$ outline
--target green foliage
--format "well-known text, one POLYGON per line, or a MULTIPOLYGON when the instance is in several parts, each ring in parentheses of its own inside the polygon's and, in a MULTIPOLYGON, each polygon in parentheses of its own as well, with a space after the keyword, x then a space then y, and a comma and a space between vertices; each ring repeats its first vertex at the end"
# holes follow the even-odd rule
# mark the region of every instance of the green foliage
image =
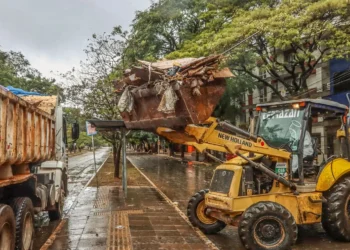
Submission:
MULTIPOLYGON (((132 63, 137 59, 142 59, 152 61, 159 59, 185 46, 188 41, 195 41, 196 37, 205 31, 209 31, 213 35, 218 31, 222 29, 224 25, 231 21, 234 13, 240 8, 248 8, 253 5, 257 5, 259 1, 250 1, 248 2, 240 0, 161 0, 153 3, 147 10, 137 12, 132 24, 132 28, 131 33, 128 38, 125 54, 132 63)), ((120 27, 115 28, 120 32, 120 27)))
POLYGON ((31 67, 29 62, 24 56, 21 52, 16 52, 12 51, 8 52, 0 51, 0 84, 4 86, 11 86, 29 91, 39 92, 44 94, 55 95, 62 94, 62 89, 56 85, 55 79, 43 77, 39 71, 31 67))
MULTIPOLYGON (((78 108, 64 107, 64 112, 68 126, 68 132, 67 130, 68 139, 68 143, 70 146, 73 142, 71 138, 71 127, 73 123, 78 122, 80 131, 79 138, 76 142, 77 146, 80 147, 85 147, 83 146, 91 147, 92 145, 91 136, 88 136, 86 132, 86 121, 87 119, 81 111, 82 110, 78 108)), ((109 144, 108 143, 102 136, 99 132, 98 134, 94 136, 94 142, 96 147, 97 147, 109 144)))
POLYGON ((245 104, 244 93, 248 91, 250 92, 256 87, 256 83, 252 77, 246 74, 242 73, 233 78, 225 80, 227 83, 225 92, 221 99, 219 103, 216 107, 213 114, 216 117, 218 117, 223 120, 228 120, 233 123, 235 123, 236 116, 242 112, 242 108, 245 104))
POLYGON ((310 0, 286 0, 282 1, 255 1, 248 9, 246 5, 238 9, 234 14, 231 21, 225 23, 218 29, 209 25, 199 34, 192 39, 184 43, 180 49, 170 54, 167 58, 189 57, 196 57, 224 51, 244 38, 258 32, 254 37, 231 52, 228 62, 233 70, 247 74, 264 85, 270 88, 283 99, 277 89, 270 83, 261 78, 258 73, 253 70, 258 66, 261 71, 266 71, 292 94, 296 94, 307 89, 306 81, 320 62, 336 57, 343 58, 349 55, 350 27, 348 20, 350 9, 346 0, 322 0, 318 1, 310 0), (279 56, 285 52, 288 61, 279 56))
POLYGON ((158 141, 158 136, 150 132, 140 131, 131 131, 131 133, 127 136, 127 140, 129 144, 133 146, 135 148, 140 146, 146 150, 150 150, 153 144, 153 146, 155 146, 157 141, 158 141))

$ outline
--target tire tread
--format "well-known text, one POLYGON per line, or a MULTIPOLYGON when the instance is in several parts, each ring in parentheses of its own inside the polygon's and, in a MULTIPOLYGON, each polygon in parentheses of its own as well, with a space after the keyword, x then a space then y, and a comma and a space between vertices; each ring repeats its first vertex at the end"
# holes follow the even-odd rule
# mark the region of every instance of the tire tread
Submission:
POLYGON ((224 229, 227 226, 224 222, 217 220, 217 222, 212 225, 206 225, 202 223, 197 219, 195 214, 196 214, 197 205, 198 205, 200 201, 204 199, 206 193, 210 191, 207 189, 203 190, 201 190, 192 196, 189 201, 187 208, 187 216, 189 220, 193 226, 199 228, 203 233, 208 234, 215 234, 219 232, 224 229))

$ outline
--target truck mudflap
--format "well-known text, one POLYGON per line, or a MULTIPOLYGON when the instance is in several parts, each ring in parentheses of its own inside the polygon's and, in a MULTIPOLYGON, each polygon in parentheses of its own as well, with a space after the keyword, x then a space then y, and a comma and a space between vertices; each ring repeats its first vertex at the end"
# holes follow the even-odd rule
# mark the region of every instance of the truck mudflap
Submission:
POLYGON ((125 124, 128 129, 140 129, 153 131, 158 127, 164 127, 177 129, 181 129, 190 124, 197 124, 205 122, 212 114, 221 97, 224 93, 226 85, 225 78, 234 76, 228 68, 218 69, 218 64, 221 56, 209 56, 209 57, 197 59, 189 58, 170 61, 163 61, 155 63, 140 61, 142 67, 135 67, 127 71, 124 78, 116 83, 117 92, 124 91, 119 101, 118 106, 125 124), (182 61, 184 65, 180 65, 182 61))

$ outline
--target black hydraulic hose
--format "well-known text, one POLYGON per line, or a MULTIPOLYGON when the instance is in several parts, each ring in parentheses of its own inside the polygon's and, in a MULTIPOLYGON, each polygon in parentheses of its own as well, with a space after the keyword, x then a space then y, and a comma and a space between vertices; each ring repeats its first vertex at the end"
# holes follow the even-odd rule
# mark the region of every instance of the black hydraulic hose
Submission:
POLYGON ((253 135, 252 135, 248 132, 237 127, 229 123, 224 121, 219 123, 220 127, 221 127, 228 132, 232 133, 236 133, 246 137, 250 140, 257 142, 257 136, 253 135))
POLYGON ((219 163, 222 163, 225 162, 219 159, 213 155, 206 151, 204 153, 209 157, 215 161, 219 163))
POLYGON ((286 186, 290 188, 294 191, 296 190, 296 188, 295 184, 290 182, 282 177, 278 175, 261 163, 257 163, 251 160, 243 155, 237 151, 236 154, 242 158, 247 161, 253 166, 266 174, 272 178, 280 182, 286 186))

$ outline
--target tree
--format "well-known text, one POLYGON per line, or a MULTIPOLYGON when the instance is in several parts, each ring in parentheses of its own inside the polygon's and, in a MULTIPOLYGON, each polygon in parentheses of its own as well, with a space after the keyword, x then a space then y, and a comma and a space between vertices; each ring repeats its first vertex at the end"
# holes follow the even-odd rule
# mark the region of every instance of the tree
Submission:
POLYGON ((219 118, 223 120, 228 120, 234 124, 236 120, 236 116, 242 112, 242 108, 245 104, 245 100, 242 94, 248 91, 250 92, 256 87, 256 83, 252 77, 248 75, 244 74, 240 74, 233 78, 226 80, 226 88, 225 92, 220 101, 216 107, 213 113, 214 116, 219 118))
POLYGON ((285 0, 283 1, 267 1, 259 5, 254 5, 248 9, 242 8, 236 13, 231 22, 224 25, 222 29, 214 33, 212 29, 206 29, 190 41, 184 44, 181 49, 169 55, 169 58, 188 56, 196 56, 222 52, 244 38, 254 34, 253 38, 231 52, 227 62, 232 69, 250 76, 260 83, 269 88, 278 96, 283 99, 275 84, 267 81, 260 76, 260 72, 268 72, 272 77, 274 81, 279 83, 292 95, 296 95, 301 92, 307 91, 307 80, 316 68, 318 64, 331 58, 342 58, 349 55, 350 27, 348 20, 350 10, 346 0, 323 0, 319 1, 307 0, 299 0, 291 1, 285 0))
MULTIPOLYGON (((114 91, 114 87, 113 82, 116 77, 121 74, 123 70, 122 66, 122 54, 125 44, 122 38, 117 38, 116 35, 106 35, 108 34, 98 35, 94 34, 90 40, 88 45, 85 51, 86 55, 86 61, 81 62, 81 66, 79 71, 74 69, 61 75, 66 82, 66 93, 70 102, 81 108, 83 115, 86 119, 91 118, 95 118, 103 120, 116 120, 121 119, 119 111, 117 107, 118 96, 114 91)), ((112 145, 113 149, 113 156, 115 167, 115 177, 119 176, 119 167, 121 147, 121 136, 120 131, 110 131, 108 132, 101 132, 101 137, 112 145)))
POLYGON ((203 25, 199 17, 200 13, 205 11, 206 1, 200 0, 161 0, 158 2, 153 2, 149 9, 137 12, 132 24, 132 29, 127 49, 133 52, 129 55, 134 57, 134 59, 143 59, 152 61, 163 57, 167 54, 179 49, 184 41, 191 38, 198 33, 203 25))
POLYGON ((44 94, 49 94, 53 95, 62 94, 62 90, 56 83, 55 79, 43 77, 41 73, 37 70, 31 67, 29 62, 24 56, 21 52, 17 52, 11 51, 8 52, 0 51, 0 84, 7 86, 11 86, 23 89, 28 91, 32 91, 37 92, 44 94))
POLYGON ((139 149, 143 150, 147 152, 151 150, 154 152, 155 152, 156 144, 158 140, 157 135, 156 137, 153 133, 142 131, 132 131, 128 137, 128 141, 134 149, 135 150, 139 149))
POLYGON ((137 59, 142 59, 152 61, 162 58, 168 54, 182 48, 187 41, 195 39, 196 36, 205 30, 209 30, 214 33, 222 29, 225 24, 231 21, 234 13, 240 8, 248 8, 253 5, 259 5, 259 2, 266 2, 266 0, 249 1, 235 0, 161 0, 153 3, 146 11, 138 11, 133 21, 131 33, 128 37, 127 50, 127 54, 133 62, 137 59))

